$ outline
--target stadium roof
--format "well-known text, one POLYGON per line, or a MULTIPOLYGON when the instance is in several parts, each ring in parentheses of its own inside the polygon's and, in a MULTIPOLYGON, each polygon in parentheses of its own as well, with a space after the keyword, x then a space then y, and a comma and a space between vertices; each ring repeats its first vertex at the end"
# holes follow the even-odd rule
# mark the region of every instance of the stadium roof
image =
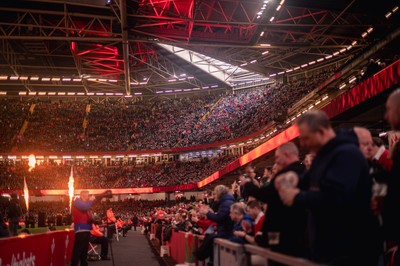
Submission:
POLYGON ((244 81, 274 78, 284 74, 290 75, 341 61, 346 61, 399 26, 398 2, 393 0, 374 3, 358 0, 333 1, 303 0, 129 0, 72 0, 68 1, 50 0, 33 0, 29 1, 1 1, 0 6, 0 91, 34 91, 111 92, 123 94, 146 93, 154 94, 158 92, 227 88, 244 81))

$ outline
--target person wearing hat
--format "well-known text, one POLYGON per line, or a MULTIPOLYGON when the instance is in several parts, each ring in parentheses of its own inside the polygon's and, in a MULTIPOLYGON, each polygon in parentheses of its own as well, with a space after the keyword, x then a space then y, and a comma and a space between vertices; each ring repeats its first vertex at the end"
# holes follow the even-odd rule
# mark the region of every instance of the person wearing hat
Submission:
POLYGON ((72 214, 75 234, 75 238, 71 261, 71 266, 78 266, 79 262, 81 266, 88 266, 87 258, 87 254, 89 243, 90 236, 90 232, 92 228, 92 220, 91 207, 93 203, 94 197, 89 198, 89 191, 85 190, 82 190, 79 197, 74 200, 72 206, 72 214))

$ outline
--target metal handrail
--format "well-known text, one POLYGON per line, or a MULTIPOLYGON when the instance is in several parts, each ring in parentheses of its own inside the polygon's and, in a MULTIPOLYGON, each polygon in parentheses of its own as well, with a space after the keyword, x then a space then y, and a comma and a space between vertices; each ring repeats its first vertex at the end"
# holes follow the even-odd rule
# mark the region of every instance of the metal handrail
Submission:
POLYGON ((233 266, 246 266, 251 265, 251 256, 256 255, 265 259, 265 262, 272 261, 280 263, 285 265, 292 266, 322 266, 322 264, 318 264, 302 258, 295 257, 272 251, 268 249, 253 245, 247 244, 243 245, 232 242, 224 239, 216 238, 214 241, 214 264, 220 265, 222 263, 233 266), (228 261, 221 261, 223 260, 230 260, 228 261))
POLYGON ((268 260, 270 260, 284 264, 290 266, 321 266, 321 264, 317 264, 312 262, 305 259, 295 257, 275 252, 265 248, 260 247, 253 245, 247 244, 243 246, 245 247, 244 248, 247 253, 251 253, 253 255, 257 255, 262 257, 268 260))

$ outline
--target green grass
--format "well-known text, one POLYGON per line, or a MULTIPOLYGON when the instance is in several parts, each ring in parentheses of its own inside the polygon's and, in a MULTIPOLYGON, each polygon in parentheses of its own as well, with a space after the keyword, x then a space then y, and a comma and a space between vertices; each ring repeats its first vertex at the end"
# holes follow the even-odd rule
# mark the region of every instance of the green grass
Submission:
MULTIPOLYGON (((48 227, 37 227, 33 228, 28 228, 28 230, 29 230, 31 234, 46 233, 48 231, 48 227)), ((68 228, 71 226, 56 226, 56 229, 59 230, 65 230, 63 229, 68 228)), ((25 228, 23 226, 22 228, 18 230, 18 234, 19 233, 25 228)))

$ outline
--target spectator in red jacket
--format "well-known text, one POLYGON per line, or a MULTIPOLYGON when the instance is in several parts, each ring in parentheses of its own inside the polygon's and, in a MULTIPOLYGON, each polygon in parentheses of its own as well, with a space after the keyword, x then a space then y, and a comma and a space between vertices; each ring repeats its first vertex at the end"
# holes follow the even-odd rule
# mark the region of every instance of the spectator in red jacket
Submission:
POLYGON ((204 235, 207 230, 210 226, 216 226, 216 223, 208 219, 207 218, 205 215, 202 215, 193 210, 192 212, 192 216, 191 218, 192 222, 196 223, 196 225, 202 229, 201 233, 204 235))
POLYGON ((390 158, 390 154, 388 149, 384 146, 382 139, 378 137, 373 137, 373 143, 372 148, 373 160, 376 160, 377 163, 383 167, 386 171, 390 171, 392 167, 392 159, 390 158))
POLYGON ((90 232, 92 228, 90 221, 92 219, 91 208, 94 199, 89 199, 89 191, 84 190, 80 192, 80 197, 75 199, 72 205, 72 214, 74 225, 75 234, 75 238, 71 262, 71 266, 78 266, 79 262, 81 266, 88 266, 87 257, 87 252, 89 244, 90 232))

